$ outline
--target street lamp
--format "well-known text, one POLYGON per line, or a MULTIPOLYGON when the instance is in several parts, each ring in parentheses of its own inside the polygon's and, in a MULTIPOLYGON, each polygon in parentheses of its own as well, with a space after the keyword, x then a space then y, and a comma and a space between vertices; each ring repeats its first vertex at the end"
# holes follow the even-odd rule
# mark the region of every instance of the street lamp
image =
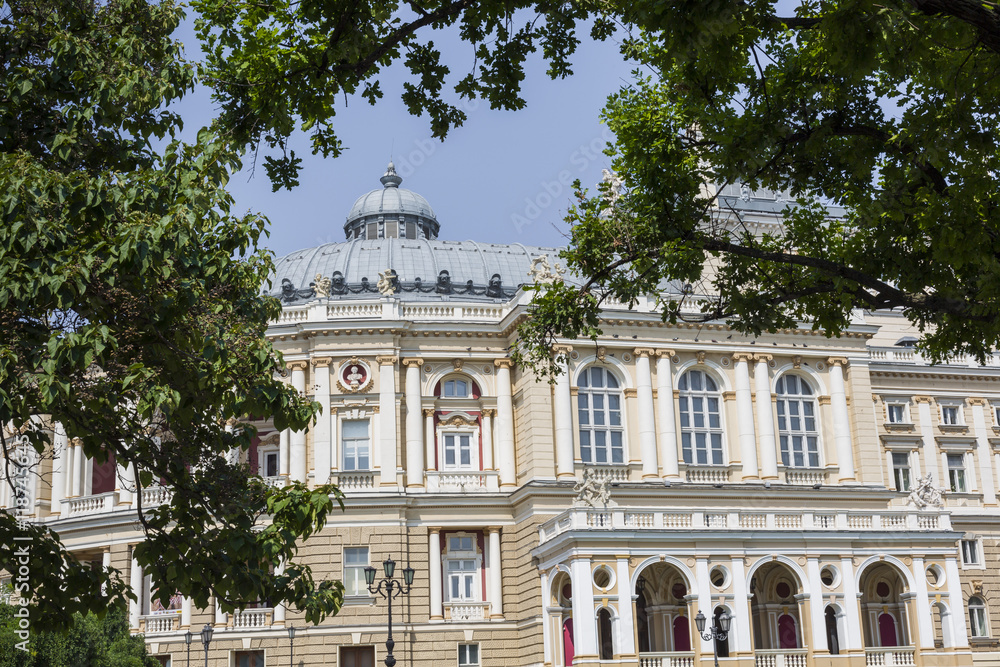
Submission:
POLYGON ((394 667, 396 661, 392 653, 394 642, 392 638, 392 599, 402 594, 409 594, 413 582, 415 571, 411 566, 403 569, 403 583, 393 578, 396 564, 390 557, 383 562, 384 578, 375 585, 375 580, 377 572, 376 568, 370 565, 364 568, 365 577, 369 592, 373 594, 378 593, 388 601, 388 633, 386 645, 387 653, 384 663, 386 667, 394 667))
POLYGON ((724 611, 717 617, 718 625, 713 624, 706 632, 706 616, 699 610, 695 620, 696 626, 698 631, 706 641, 713 640, 713 651, 715 662, 715 667, 718 667, 718 642, 727 640, 732 617, 729 613, 724 611))
POLYGON ((214 630, 210 624, 206 624, 201 632, 201 640, 204 646, 205 654, 205 667, 208 667, 208 652, 214 630))
POLYGON ((294 665, 294 639, 296 631, 296 627, 289 625, 287 629, 288 636, 290 641, 290 667, 294 665))
POLYGON ((190 667, 190 649, 193 638, 193 636, 189 629, 187 630, 184 636, 185 643, 187 647, 187 661, 186 666, 190 667))

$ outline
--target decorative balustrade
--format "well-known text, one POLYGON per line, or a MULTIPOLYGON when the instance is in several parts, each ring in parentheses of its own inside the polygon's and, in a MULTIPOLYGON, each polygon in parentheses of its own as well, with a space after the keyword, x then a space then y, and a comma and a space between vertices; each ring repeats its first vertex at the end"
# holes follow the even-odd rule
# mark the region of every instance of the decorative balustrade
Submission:
POLYGON ((269 608, 248 608, 241 611, 239 610, 235 611, 232 616, 232 627, 235 629, 245 630, 262 629, 270 627, 273 609, 269 608))
POLYGON ((914 660, 915 648, 911 646, 909 647, 871 648, 865 648, 866 667, 910 667, 915 664, 914 660))
POLYGON ((426 476, 428 492, 473 492, 478 493, 499 491, 498 475, 497 471, 427 471, 426 476))
POLYGON ((597 480, 607 479, 611 482, 625 482, 629 481, 630 475, 630 466, 627 464, 607 465, 589 464, 577 464, 577 473, 578 477, 582 477, 584 469, 589 469, 592 476, 597 480))
POLYGON ((279 316, 276 324, 292 324, 307 321, 309 316, 309 307, 304 308, 294 308, 296 309, 285 308, 279 316))
POLYGON ((374 318, 381 318, 383 310, 380 302, 370 302, 368 303, 335 303, 327 305, 327 319, 351 319, 374 318))
MULTIPOLYGON (((934 365, 917 350, 911 348, 893 347, 870 347, 869 352, 869 358, 872 363, 879 364, 902 364, 928 366, 934 365)), ((1000 354, 995 353, 986 359, 985 365, 981 365, 971 355, 961 354, 952 356, 939 365, 979 368, 983 367, 992 368, 1000 367, 1000 354)))
POLYGON ((355 471, 351 472, 342 472, 337 474, 337 485, 341 491, 348 492, 363 492, 375 490, 375 480, 373 471, 355 471))
POLYGON ((113 511, 115 506, 117 493, 112 491, 106 493, 88 496, 84 496, 62 500, 63 507, 62 512, 63 517, 93 514, 113 511))
POLYGON ((270 477, 261 477, 262 480, 267 486, 275 488, 284 488, 288 483, 285 477, 279 476, 272 476, 270 477))
POLYGON ((816 512, 809 510, 793 512, 787 510, 745 509, 688 510, 633 507, 629 508, 612 507, 606 508, 573 507, 563 512, 540 526, 539 531, 540 542, 545 542, 565 532, 575 530, 697 530, 846 531, 877 531, 888 532, 952 530, 948 512, 910 509, 863 512, 816 512))
POLYGON ((157 485, 142 489, 142 506, 145 508, 152 507, 170 502, 172 495, 172 490, 166 487, 157 485))
POLYGON ((826 484, 827 474, 826 469, 818 468, 785 468, 785 479, 786 483, 794 485, 811 486, 818 484, 826 484))
POLYGON ((722 483, 730 481, 730 468, 726 466, 689 466, 685 469, 685 478, 688 482, 711 483, 722 483))
POLYGON ((462 602, 460 603, 445 603, 444 608, 446 618, 455 621, 474 621, 487 619, 489 602, 462 602))
POLYGON ((173 632, 178 628, 178 623, 179 615, 174 612, 169 614, 157 614, 144 616, 140 617, 140 628, 146 635, 173 632))
POLYGON ((639 667, 694 667, 694 651, 688 651, 686 652, 644 652, 639 654, 639 667))
POLYGON ((807 661, 807 649, 774 649, 770 650, 759 650, 755 651, 755 663, 756 667, 806 667, 807 661))

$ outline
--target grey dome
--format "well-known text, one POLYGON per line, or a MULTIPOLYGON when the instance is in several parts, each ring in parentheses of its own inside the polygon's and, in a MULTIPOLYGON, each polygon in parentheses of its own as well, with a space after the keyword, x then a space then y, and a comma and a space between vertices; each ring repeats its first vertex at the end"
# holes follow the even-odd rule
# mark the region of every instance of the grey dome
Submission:
POLYGON ((348 214, 344 228, 347 238, 411 238, 436 238, 440 227, 433 210, 425 198, 411 190, 400 188, 402 178, 395 173, 394 164, 390 162, 385 173, 380 180, 384 187, 370 191, 357 199, 348 214))
POLYGON ((418 239, 358 239, 340 243, 331 243, 294 252, 277 259, 270 292, 288 303, 309 301, 316 296, 313 286, 318 276, 332 280, 330 299, 379 297, 376 285, 381 274, 392 268, 397 280, 396 297, 405 300, 438 300, 449 294, 492 301, 511 299, 520 285, 531 282, 528 273, 534 258, 546 254, 551 262, 557 262, 559 249, 511 244, 496 244, 418 239))

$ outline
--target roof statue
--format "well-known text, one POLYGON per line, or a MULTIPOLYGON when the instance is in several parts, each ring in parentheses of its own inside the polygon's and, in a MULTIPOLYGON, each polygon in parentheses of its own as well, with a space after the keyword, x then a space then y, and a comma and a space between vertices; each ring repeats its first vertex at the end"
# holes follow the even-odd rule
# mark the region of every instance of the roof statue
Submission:
POLYGON ((606 183, 609 187, 605 196, 608 206, 602 210, 601 215, 604 216, 610 215, 615 204, 620 197, 624 179, 612 171, 607 169, 602 169, 602 183, 606 183))
POLYGON ((562 281, 562 276, 566 270, 556 261, 554 271, 548 260, 548 254, 542 254, 532 259, 531 267, 527 273, 533 280, 537 284, 547 284, 562 281))
POLYGON ((394 270, 391 268, 379 273, 379 279, 377 283, 377 290, 384 296, 391 296, 396 292, 398 279, 394 270))
POLYGON ((314 280, 314 282, 309 284, 314 290, 317 297, 329 297, 331 292, 332 282, 330 278, 324 277, 319 273, 317 273, 314 280))

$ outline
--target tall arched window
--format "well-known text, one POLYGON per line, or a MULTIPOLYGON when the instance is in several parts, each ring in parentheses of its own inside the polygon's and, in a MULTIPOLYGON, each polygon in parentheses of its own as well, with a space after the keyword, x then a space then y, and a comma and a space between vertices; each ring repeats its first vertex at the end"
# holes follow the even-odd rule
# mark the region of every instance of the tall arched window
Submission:
POLYGON ((813 390, 808 384, 796 375, 784 375, 778 379, 776 387, 778 423, 781 455, 783 464, 790 467, 816 467, 820 466, 816 405, 813 390))
POLYGON ((717 383, 711 376, 700 370, 688 370, 680 379, 678 384, 683 458, 684 463, 698 465, 724 465, 722 429, 720 414, 721 395, 717 383))
POLYGON ((598 625, 598 634, 600 657, 601 660, 612 660, 614 652, 613 644, 612 619, 609 609, 603 608, 598 611, 597 617, 598 625))
POLYGON ((986 614, 986 608, 983 599, 977 596, 969 597, 968 608, 972 637, 985 637, 989 636, 986 614))
POLYGON ((611 464, 624 464, 623 432, 621 412, 622 394, 617 378, 604 368, 594 366, 584 370, 578 378, 578 411, 580 435, 581 458, 584 463, 611 464))

